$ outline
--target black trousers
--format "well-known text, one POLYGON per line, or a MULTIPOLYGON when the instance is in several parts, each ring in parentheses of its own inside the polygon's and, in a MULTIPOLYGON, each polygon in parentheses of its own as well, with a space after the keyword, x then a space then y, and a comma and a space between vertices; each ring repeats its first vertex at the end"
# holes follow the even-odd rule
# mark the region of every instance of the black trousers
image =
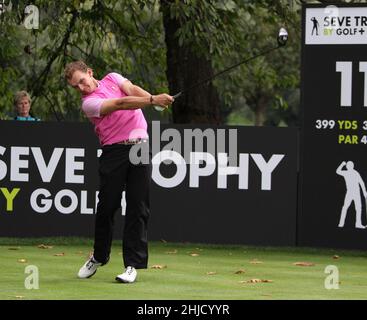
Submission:
POLYGON ((103 264, 108 262, 110 254, 113 235, 114 217, 115 212, 121 207, 122 193, 125 187, 126 197, 126 213, 122 244, 124 267, 130 266, 140 269, 147 268, 148 254, 147 223, 150 214, 149 195, 149 190, 151 178, 151 164, 145 164, 133 165, 129 160, 129 152, 132 146, 115 144, 103 147, 99 167, 100 183, 99 200, 96 213, 95 226, 94 259, 103 264))

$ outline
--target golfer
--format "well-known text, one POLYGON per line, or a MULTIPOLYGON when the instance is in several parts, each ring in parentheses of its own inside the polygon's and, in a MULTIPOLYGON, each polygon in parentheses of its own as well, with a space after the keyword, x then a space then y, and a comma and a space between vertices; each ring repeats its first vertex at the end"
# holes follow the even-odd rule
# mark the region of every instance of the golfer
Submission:
POLYGON ((147 225, 150 212, 149 203, 149 188, 151 176, 151 164, 132 164, 129 159, 129 151, 134 144, 143 143, 148 143, 147 124, 141 108, 154 104, 166 108, 173 102, 173 97, 167 94, 152 95, 117 73, 109 73, 101 80, 96 80, 93 75, 93 71, 82 61, 77 61, 67 64, 64 72, 68 83, 82 94, 82 109, 85 114, 94 125, 96 133, 102 146, 102 152, 99 165, 100 184, 99 199, 96 215, 95 226, 94 253, 78 272, 78 278, 91 278, 96 272, 98 267, 106 264, 109 260, 113 235, 113 228, 114 214, 121 206, 122 193, 125 186, 127 204, 122 248, 125 271, 121 274, 116 276, 116 281, 124 283, 131 283, 135 281, 137 276, 137 269, 147 268, 148 256, 147 231, 147 225))

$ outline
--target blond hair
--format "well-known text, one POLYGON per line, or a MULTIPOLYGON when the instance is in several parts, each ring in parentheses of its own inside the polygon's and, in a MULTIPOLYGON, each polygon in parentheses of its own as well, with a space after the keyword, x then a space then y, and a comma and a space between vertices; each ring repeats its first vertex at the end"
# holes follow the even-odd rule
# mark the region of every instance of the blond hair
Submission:
POLYGON ((75 71, 79 71, 86 72, 89 68, 85 63, 84 61, 80 60, 69 63, 69 64, 66 65, 64 71, 64 75, 67 80, 70 80, 72 77, 75 71))
POLYGON ((31 97, 27 91, 21 90, 23 91, 19 91, 15 93, 13 101, 14 107, 17 107, 17 104, 25 97, 27 98, 30 104, 31 104, 31 97))

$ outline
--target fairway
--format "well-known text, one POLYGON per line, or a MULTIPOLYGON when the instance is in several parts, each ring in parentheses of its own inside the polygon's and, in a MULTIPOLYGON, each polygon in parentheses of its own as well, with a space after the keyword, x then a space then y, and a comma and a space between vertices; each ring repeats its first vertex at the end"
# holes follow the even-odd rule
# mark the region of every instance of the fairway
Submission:
POLYGON ((139 271, 138 280, 135 284, 119 284, 114 281, 115 276, 122 272, 120 242, 116 240, 113 244, 110 263, 99 269, 94 278, 83 280, 77 279, 76 274, 92 248, 92 241, 88 239, 62 238, 42 239, 15 239, 1 238, 0 243, 0 258, 2 271, 0 277, 0 300, 51 299, 187 299, 254 299, 258 300, 285 299, 365 299, 367 290, 367 254, 363 252, 290 248, 260 248, 240 246, 222 246, 191 244, 179 244, 155 242, 150 244, 150 251, 149 269, 139 271), (327 265, 334 265, 338 267, 340 279, 339 289, 327 290, 324 285, 325 280, 328 275, 324 273, 327 265), (29 265, 37 266, 39 271, 39 289, 26 289, 24 284, 27 276, 24 269, 29 265), (296 266, 296 262, 310 262, 312 266, 296 266), (269 280, 263 283, 245 282, 253 279, 269 280))

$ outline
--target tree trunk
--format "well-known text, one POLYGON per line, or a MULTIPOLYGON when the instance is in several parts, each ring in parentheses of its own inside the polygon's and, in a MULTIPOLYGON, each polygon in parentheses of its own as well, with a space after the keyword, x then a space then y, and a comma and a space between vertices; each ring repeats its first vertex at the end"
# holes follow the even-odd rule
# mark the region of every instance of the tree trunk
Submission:
MULTIPOLYGON (((165 32, 165 39, 167 51, 167 68, 166 72, 169 85, 169 92, 173 95, 214 74, 212 69, 211 60, 199 55, 191 50, 190 46, 183 44, 180 46, 176 33, 181 26, 179 21, 170 17, 170 6, 173 0, 161 0, 161 9, 163 13, 163 21, 165 32)), ((173 123, 203 123, 220 124, 219 100, 219 96, 216 89, 212 83, 208 83, 191 90, 179 97, 172 106, 173 118, 173 123)))
POLYGON ((263 126, 265 121, 265 116, 266 106, 268 102, 268 99, 262 96, 257 102, 256 104, 255 111, 255 126, 263 126))

